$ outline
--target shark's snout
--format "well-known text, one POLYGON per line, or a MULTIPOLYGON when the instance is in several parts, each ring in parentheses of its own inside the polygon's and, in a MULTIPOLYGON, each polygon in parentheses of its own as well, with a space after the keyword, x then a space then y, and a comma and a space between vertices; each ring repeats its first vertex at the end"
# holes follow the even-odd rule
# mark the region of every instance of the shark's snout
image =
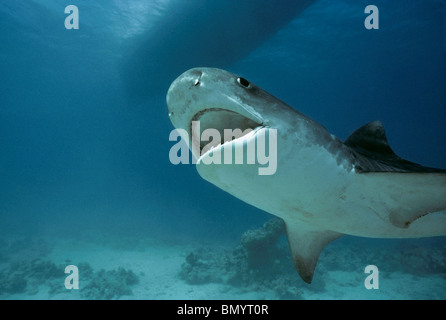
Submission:
POLYGON ((177 127, 177 123, 179 118, 184 115, 189 106, 194 99, 196 100, 196 94, 192 91, 195 87, 197 89, 201 84, 203 73, 200 69, 192 69, 185 72, 172 82, 168 90, 166 99, 168 107, 169 116, 174 125, 177 127))

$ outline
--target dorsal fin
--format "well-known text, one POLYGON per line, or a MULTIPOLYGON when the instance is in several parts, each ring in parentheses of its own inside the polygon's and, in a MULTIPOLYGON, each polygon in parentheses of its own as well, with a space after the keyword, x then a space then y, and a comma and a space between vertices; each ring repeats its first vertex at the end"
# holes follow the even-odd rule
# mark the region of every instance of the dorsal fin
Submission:
POLYGON ((398 160, 400 159, 389 146, 383 125, 380 121, 374 121, 363 126, 351 134, 344 144, 355 150, 357 152, 363 155, 372 156, 376 159, 387 160, 398 160))
POLYGON ((351 135, 343 144, 349 147, 358 154, 364 156, 356 159, 355 167, 355 171, 359 173, 374 172, 407 172, 430 173, 446 173, 446 170, 421 166, 421 165, 408 161, 396 155, 389 145, 387 139, 383 125, 380 121, 375 121, 365 125, 354 132, 351 135))

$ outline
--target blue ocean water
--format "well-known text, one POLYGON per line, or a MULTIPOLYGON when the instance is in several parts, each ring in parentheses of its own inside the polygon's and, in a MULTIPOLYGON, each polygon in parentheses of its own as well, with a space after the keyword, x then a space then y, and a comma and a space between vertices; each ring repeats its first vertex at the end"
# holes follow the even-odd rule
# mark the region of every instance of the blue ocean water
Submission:
MULTIPOLYGON (((32 239, 84 238, 92 234, 102 234, 108 239, 133 236, 149 237, 174 243, 237 244, 243 231, 261 226, 271 216, 232 197, 201 179, 192 165, 171 165, 168 155, 172 144, 168 139, 172 126, 168 118, 165 98, 170 82, 187 69, 196 66, 220 67, 243 76, 323 125, 332 133, 342 139, 367 122, 380 119, 385 127, 391 148, 401 157, 426 166, 446 168, 446 2, 442 0, 369 1, 337 0, 302 1, 307 8, 297 6, 298 1, 284 0, 278 5, 266 0, 244 1, 242 5, 231 0, 208 1, 198 0, 133 1, 127 4, 117 0, 85 1, 2 0, 0 6, 0 237, 6 239, 25 237, 32 239), (364 8, 370 4, 376 5, 380 11, 379 30, 366 30, 364 8), (67 30, 64 25, 67 5, 76 5, 79 9, 79 29, 67 30)), ((406 240, 405 244, 445 246, 445 239, 441 237, 425 242, 406 240)), ((434 297, 446 298, 446 291, 434 297)), ((377 244, 371 240, 363 246, 377 244)), ((344 243, 356 240, 347 237, 344 243)))

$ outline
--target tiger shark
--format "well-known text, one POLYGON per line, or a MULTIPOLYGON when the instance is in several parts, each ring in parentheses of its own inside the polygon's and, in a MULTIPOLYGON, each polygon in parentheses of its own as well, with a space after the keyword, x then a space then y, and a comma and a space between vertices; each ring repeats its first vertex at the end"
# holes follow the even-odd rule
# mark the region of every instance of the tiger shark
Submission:
POLYGON ((311 283, 319 255, 327 244, 345 234, 373 238, 410 238, 440 236, 446 235, 446 170, 426 167, 403 159, 396 155, 389 146, 383 126, 379 121, 370 122, 357 130, 344 142, 328 132, 324 127, 247 80, 229 72, 213 68, 194 68, 182 74, 171 85, 167 94, 167 104, 171 121, 176 128, 185 130, 191 137, 193 121, 200 121, 201 129, 214 128, 218 130, 239 128, 247 133, 219 143, 206 150, 201 141, 199 150, 190 148, 197 158, 196 167, 201 177, 218 187, 243 201, 278 217, 284 221, 291 254, 296 270, 305 282, 311 283), (258 175, 259 164, 243 164, 212 163, 206 160, 227 146, 246 153, 246 146, 272 129, 277 129, 277 171, 271 175, 258 175))

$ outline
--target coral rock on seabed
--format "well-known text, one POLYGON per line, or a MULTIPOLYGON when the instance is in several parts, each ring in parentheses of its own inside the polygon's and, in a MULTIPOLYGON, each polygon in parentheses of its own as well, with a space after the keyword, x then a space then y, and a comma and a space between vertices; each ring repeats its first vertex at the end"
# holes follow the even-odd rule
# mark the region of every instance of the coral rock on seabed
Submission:
POLYGON ((255 230, 247 230, 242 236, 241 245, 245 250, 248 260, 248 266, 251 268, 257 268, 264 267, 265 264, 272 263, 277 259, 278 251, 276 246, 281 236, 285 235, 285 229, 283 219, 275 218, 266 222, 263 227, 255 230))
POLYGON ((246 231, 241 238, 241 244, 231 251, 212 248, 198 249, 188 254, 180 272, 180 277, 190 284, 220 283, 256 291, 274 291, 279 299, 301 299, 301 292, 298 288, 299 280, 296 275, 289 256, 289 250, 286 241, 280 241, 285 234, 284 225, 282 219, 274 218, 264 224, 262 228, 246 231))
POLYGON ((132 286, 138 283, 138 278, 133 271, 119 267, 118 269, 106 271, 102 269, 96 272, 91 271, 90 276, 86 278, 88 282, 82 289, 82 296, 87 299, 103 300, 104 299, 116 299, 124 295, 132 295, 131 285, 132 286))

